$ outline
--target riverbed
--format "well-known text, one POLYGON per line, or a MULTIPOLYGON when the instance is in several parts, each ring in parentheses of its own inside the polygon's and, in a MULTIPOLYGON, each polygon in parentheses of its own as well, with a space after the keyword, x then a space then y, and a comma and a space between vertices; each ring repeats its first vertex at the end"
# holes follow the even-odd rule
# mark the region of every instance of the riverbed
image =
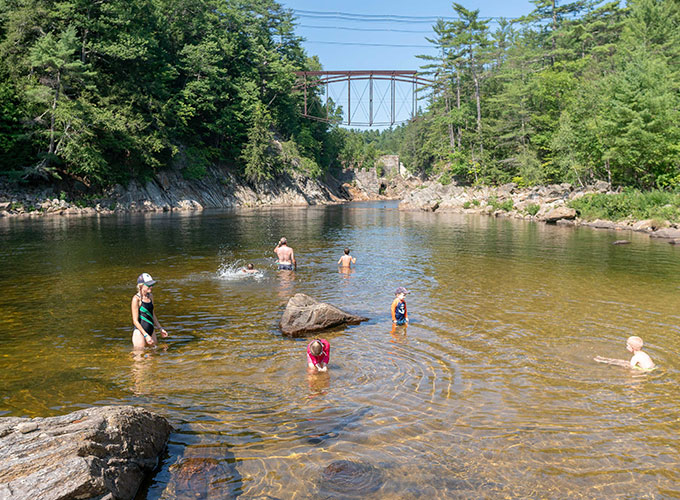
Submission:
POLYGON ((677 391, 680 379, 677 301, 680 271, 680 248, 634 233, 625 233, 630 245, 612 245, 622 234, 474 215, 398 211, 396 201, 320 207, 118 215, 83 218, 0 219, 0 416, 50 416, 96 405, 133 404, 166 415, 175 429, 157 472, 138 494, 139 498, 680 498, 680 461, 677 391), (332 343, 329 373, 308 376, 305 366, 306 339, 283 338, 276 327, 288 299, 299 291, 371 320, 323 334, 332 343), (139 273, 148 271, 158 282, 153 291, 158 319, 171 335, 159 347, 135 354, 131 348, 130 302, 139 273), (626 359, 625 339, 638 334, 659 367, 648 374, 594 363, 594 355, 626 359), (296 272, 276 271, 272 251, 281 236, 288 238, 299 262, 296 272), (388 310, 397 286, 406 286, 410 326, 393 328, 388 310), (352 272, 339 272, 336 264, 346 245, 358 262, 352 272), (250 262, 260 271, 250 276, 239 270, 250 262), (187 463, 198 472, 181 476, 187 463))

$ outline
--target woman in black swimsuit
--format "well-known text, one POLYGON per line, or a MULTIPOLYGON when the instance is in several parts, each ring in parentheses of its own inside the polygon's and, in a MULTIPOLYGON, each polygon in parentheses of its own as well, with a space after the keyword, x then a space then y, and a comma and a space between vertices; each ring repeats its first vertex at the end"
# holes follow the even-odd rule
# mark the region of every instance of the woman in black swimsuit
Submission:
POLYGON ((155 315, 152 294, 152 288, 156 281, 147 273, 143 273, 138 277, 137 284, 138 293, 133 296, 131 304, 132 320, 135 327, 132 337, 133 345, 135 349, 142 349, 148 345, 153 346, 157 344, 157 337, 154 331, 155 326, 159 329, 162 337, 167 337, 168 333, 161 326, 155 315))

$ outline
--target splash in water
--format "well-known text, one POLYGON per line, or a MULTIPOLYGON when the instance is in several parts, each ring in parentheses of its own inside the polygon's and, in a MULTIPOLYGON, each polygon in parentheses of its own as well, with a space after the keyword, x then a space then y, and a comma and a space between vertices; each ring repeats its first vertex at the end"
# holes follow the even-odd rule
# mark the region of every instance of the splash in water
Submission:
POLYGON ((223 262, 218 269, 217 274, 218 279, 225 280, 236 280, 248 278, 253 278, 260 279, 264 277, 263 271, 258 269, 254 272, 245 272, 246 264, 240 260, 233 262, 223 262))

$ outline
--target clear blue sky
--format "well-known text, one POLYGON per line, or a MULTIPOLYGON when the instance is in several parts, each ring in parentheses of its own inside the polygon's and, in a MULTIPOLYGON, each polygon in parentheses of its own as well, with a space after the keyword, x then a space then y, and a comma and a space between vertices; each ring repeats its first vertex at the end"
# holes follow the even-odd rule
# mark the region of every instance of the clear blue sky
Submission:
MULTIPOLYGON (((420 54, 437 55, 425 37, 433 38, 432 26, 438 18, 457 17, 450 0, 326 0, 279 0, 283 6, 293 10, 297 17, 296 33, 305 39, 303 46, 309 56, 317 55, 325 70, 419 70, 424 61, 415 57, 420 54)), ((530 13, 535 7, 529 0, 478 0, 474 3, 459 1, 468 10, 479 9, 481 18, 515 18, 530 13)), ((372 120, 373 128, 384 129, 391 121, 389 83, 375 81, 372 120)), ((352 82, 351 116, 352 128, 369 121, 367 82, 352 82)), ((403 122, 411 117, 413 102, 410 84, 401 83, 396 85, 395 114, 396 122, 403 122)), ((334 102, 343 108, 346 121, 348 108, 346 82, 330 85, 329 94, 334 102)), ((322 117, 324 110, 311 113, 322 117)), ((493 32, 495 25, 492 20, 489 26, 493 32)))
MULTIPOLYGON (((386 47, 371 45, 338 45, 318 42, 429 46, 425 36, 432 36, 432 22, 408 22, 392 21, 388 22, 345 20, 318 15, 299 13, 296 33, 305 38, 304 46, 309 56, 317 55, 326 70, 387 69, 419 69, 421 62, 415 55, 434 52, 426 47, 386 47), (425 31, 430 33, 407 33, 402 31, 425 31), (372 29, 393 30, 389 31, 363 31, 372 29)), ((282 5, 295 11, 338 12, 370 16, 386 15, 410 17, 455 17, 451 0, 332 0, 328 1, 308 0, 280 0, 282 5)), ((535 6, 528 0, 478 0, 474 2, 459 2, 468 9, 479 9, 481 17, 517 17, 530 13, 535 6)))

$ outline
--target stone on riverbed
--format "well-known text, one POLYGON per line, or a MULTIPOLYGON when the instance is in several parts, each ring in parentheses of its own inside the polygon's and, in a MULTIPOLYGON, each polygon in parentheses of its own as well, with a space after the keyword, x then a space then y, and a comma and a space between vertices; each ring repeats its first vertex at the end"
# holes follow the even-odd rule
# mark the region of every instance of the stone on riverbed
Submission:
POLYGON ((364 496, 377 491, 381 488, 384 482, 384 478, 382 472, 372 465, 348 460, 337 460, 329 464, 323 471, 322 476, 322 480, 319 486, 320 494, 321 498, 363 498, 364 496))
POLYGON ((341 310, 329 304, 319 302, 311 297, 302 293, 298 293, 289 300, 280 322, 280 328, 284 335, 291 336, 297 336, 322 330, 329 328, 346 324, 357 324, 368 319, 364 317, 354 315, 341 310))
POLYGON ((80 410, 63 416, 35 419, 12 417, 0 418, 0 499, 26 499, 61 500, 97 498, 102 500, 129 499, 134 497, 145 474, 153 470, 171 432, 171 426, 165 418, 140 408, 128 406, 109 406, 80 410))

